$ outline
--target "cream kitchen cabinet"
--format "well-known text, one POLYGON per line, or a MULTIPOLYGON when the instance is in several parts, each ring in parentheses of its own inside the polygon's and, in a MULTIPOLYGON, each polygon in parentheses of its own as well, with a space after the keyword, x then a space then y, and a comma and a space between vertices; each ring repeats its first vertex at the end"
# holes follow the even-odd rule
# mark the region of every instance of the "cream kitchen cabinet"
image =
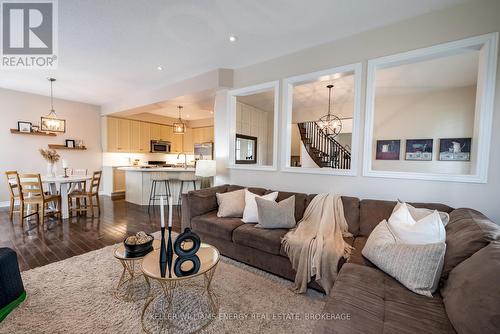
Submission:
POLYGON ((192 129, 193 135, 193 144, 197 144, 201 143, 212 142, 214 141, 214 135, 213 133, 214 129, 213 125, 208 127, 204 127, 194 128, 192 129))
POLYGON ((174 134, 173 132, 173 128, 170 127, 171 135, 172 135, 171 140, 171 152, 174 153, 179 153, 183 152, 183 135, 179 134, 174 134))
POLYGON ((194 153, 194 149, 193 132, 194 132, 192 128, 186 128, 185 134, 183 136, 183 152, 188 154, 191 153, 191 154, 194 153))
POLYGON ((131 149, 131 141, 130 120, 114 118, 107 118, 107 151, 112 152, 129 152, 131 149))
POLYGON ((151 133, 151 124, 146 122, 140 122, 141 128, 141 138, 140 151, 141 153, 145 153, 150 152, 151 133))
POLYGON ((141 122, 139 121, 130 121, 130 133, 131 131, 130 138, 130 150, 133 152, 140 152, 141 150, 141 122))
POLYGON ((161 140, 161 125, 159 124, 150 123, 150 132, 151 140, 161 140))
POLYGON ((172 127, 170 126, 164 125, 160 125, 160 140, 165 141, 171 141, 171 137, 172 127))

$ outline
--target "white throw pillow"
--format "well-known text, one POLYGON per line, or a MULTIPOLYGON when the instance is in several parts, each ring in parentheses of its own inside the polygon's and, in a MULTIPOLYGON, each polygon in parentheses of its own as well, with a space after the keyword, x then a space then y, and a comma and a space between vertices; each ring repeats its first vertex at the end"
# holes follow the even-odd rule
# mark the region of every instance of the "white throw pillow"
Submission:
POLYGON ((246 189, 245 190, 245 208, 244 208, 242 221, 245 223, 258 223, 258 210, 255 198, 258 197, 267 200, 276 201, 279 192, 273 192, 269 194, 261 196, 255 194, 246 189))
POLYGON ((406 203, 401 203, 397 209, 393 212, 388 221, 388 226, 400 243, 411 244, 428 244, 445 242, 446 237, 444 225, 437 210, 431 211, 431 213, 422 217, 421 211, 418 216, 419 220, 414 219, 406 203))
POLYGON ((397 280, 407 288, 415 293, 431 297, 433 293, 437 290, 443 266, 446 248, 446 244, 442 242, 426 244, 407 244, 399 242, 397 237, 391 231, 386 220, 384 220, 376 226, 370 235, 362 251, 362 255, 368 259, 380 269, 397 280))
MULTIPOLYGON (((425 208, 416 208, 411 205, 407 203, 402 202, 398 202, 393 210, 393 212, 394 212, 399 209, 399 208, 402 204, 406 204, 407 207, 413 219, 417 221, 430 214, 433 213, 434 210, 429 209, 425 208)), ((444 226, 446 226, 449 221, 449 214, 445 212, 438 211, 440 217, 444 226)))

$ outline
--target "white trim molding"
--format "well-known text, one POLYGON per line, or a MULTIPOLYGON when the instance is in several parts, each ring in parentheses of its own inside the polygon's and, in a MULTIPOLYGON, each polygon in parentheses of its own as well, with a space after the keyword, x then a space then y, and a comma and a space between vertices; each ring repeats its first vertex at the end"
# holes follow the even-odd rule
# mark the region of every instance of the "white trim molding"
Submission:
POLYGON ((478 183, 486 183, 487 181, 492 125, 493 105, 495 94, 496 70, 498 58, 498 32, 483 35, 446 43, 402 53, 369 60, 367 70, 366 109, 365 118, 365 131, 363 169, 363 176, 371 177, 394 178, 426 180, 478 183), (373 154, 373 134, 375 98, 376 70, 380 69, 463 53, 471 50, 480 50, 480 57, 478 71, 476 106, 474 121, 474 139, 477 145, 477 152, 472 154, 471 160, 472 174, 450 174, 388 171, 372 170, 373 154))
POLYGON ((278 130, 279 108, 279 95, 280 91, 279 80, 268 82, 242 88, 229 90, 227 96, 227 109, 228 111, 227 124, 229 132, 228 141, 229 154, 228 155, 228 168, 233 169, 248 170, 277 171, 278 151, 278 130), (245 165, 235 164, 235 149, 236 127, 236 98, 239 96, 243 96, 270 91, 274 91, 274 104, 273 127, 273 154, 272 165, 245 165))
POLYGON ((287 78, 283 82, 283 115, 282 120, 281 171, 285 172, 315 174, 349 176, 356 176, 358 167, 360 142, 361 95, 362 63, 355 63, 301 75, 287 78), (351 151, 351 169, 315 168, 292 167, 290 163, 291 149, 293 102, 293 93, 294 85, 301 83, 313 82, 323 78, 346 73, 353 73, 354 77, 354 88, 353 121, 351 151))

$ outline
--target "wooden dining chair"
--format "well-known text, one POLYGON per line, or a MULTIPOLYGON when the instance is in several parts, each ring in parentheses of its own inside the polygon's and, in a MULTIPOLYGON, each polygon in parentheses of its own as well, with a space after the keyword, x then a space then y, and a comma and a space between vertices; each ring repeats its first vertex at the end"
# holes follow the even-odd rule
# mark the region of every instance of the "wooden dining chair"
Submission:
POLYGON ((6 175, 9 192, 9 203, 10 201, 9 210, 9 217, 12 222, 13 218, 13 214, 20 211, 15 209, 16 200, 20 208, 21 204, 21 201, 19 183, 19 179, 17 171, 8 171, 4 173, 6 175))
POLYGON ((102 174, 102 171, 94 171, 93 174, 88 191, 84 188, 83 190, 76 190, 68 194, 68 200, 70 216, 72 216, 74 210, 77 213, 84 212, 88 213, 90 211, 92 217, 94 217, 94 207, 96 206, 98 210, 98 215, 100 215, 99 187, 102 174), (77 200, 76 201, 76 206, 73 206, 73 199, 77 200), (94 206, 94 196, 97 203, 94 206))
POLYGON ((24 222, 24 219, 34 214, 37 214, 38 220, 43 226, 45 219, 45 217, 51 214, 58 215, 59 220, 62 221, 61 204, 61 196, 57 194, 51 195, 44 192, 40 174, 18 174, 19 181, 21 202, 20 209, 20 216, 22 227, 24 222), (25 210, 28 204, 32 210, 35 206, 35 212, 25 215, 25 210), (48 204, 54 203, 54 209, 48 212, 48 204))

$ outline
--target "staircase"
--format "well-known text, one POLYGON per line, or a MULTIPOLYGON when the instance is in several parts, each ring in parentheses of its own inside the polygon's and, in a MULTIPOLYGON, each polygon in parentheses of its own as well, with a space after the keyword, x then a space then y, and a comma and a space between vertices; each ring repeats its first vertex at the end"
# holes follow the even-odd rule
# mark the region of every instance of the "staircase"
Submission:
POLYGON ((350 169, 351 165, 351 153, 338 142, 334 139, 326 135, 322 129, 318 126, 316 122, 309 122, 297 123, 302 141, 309 155, 318 166, 322 168, 326 167, 338 169, 350 169))

